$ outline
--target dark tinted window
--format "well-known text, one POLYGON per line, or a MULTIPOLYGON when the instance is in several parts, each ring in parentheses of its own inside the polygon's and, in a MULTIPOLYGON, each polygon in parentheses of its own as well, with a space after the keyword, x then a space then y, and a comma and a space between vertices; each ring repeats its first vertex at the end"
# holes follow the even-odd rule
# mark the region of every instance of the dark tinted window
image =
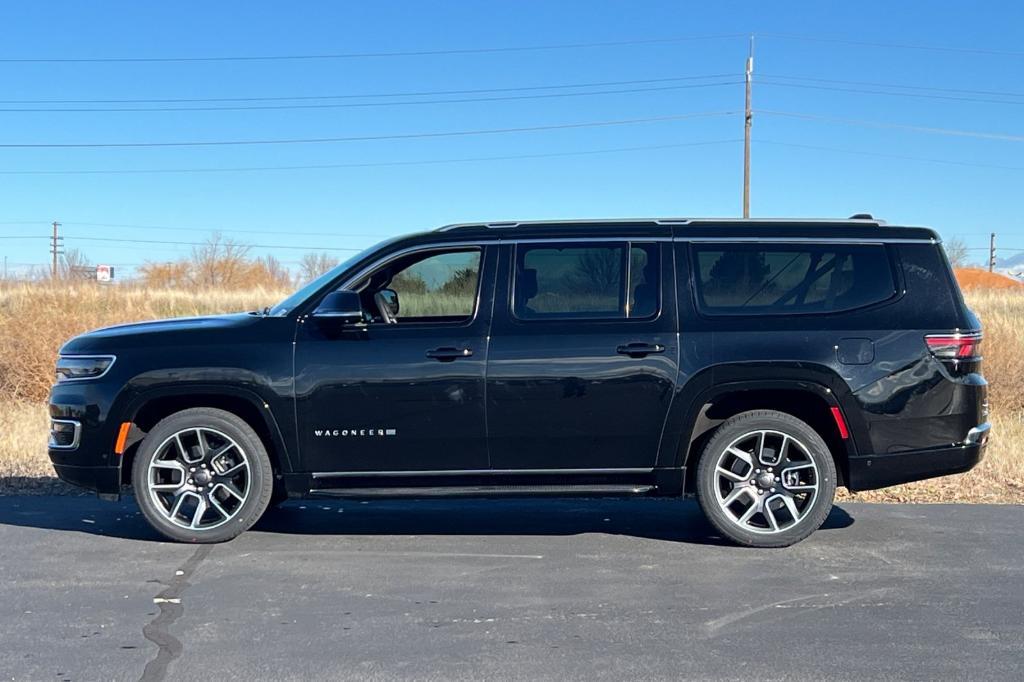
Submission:
POLYGON ((843 311, 887 300, 895 294, 895 287, 890 261, 885 247, 880 245, 821 244, 817 245, 709 244, 694 246, 698 300, 702 310, 714 314, 792 314, 843 311))
POLYGON ((654 244, 596 243, 559 246, 555 244, 519 245, 516 251, 514 314, 521 319, 584 318, 640 318, 653 316, 658 310, 658 247, 654 244))

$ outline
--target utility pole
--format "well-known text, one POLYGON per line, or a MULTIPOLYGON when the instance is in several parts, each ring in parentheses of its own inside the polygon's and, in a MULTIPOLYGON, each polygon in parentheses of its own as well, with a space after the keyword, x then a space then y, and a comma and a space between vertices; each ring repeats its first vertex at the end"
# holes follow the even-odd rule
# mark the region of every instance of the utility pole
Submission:
POLYGON ((51 269, 51 277, 55 280, 58 276, 58 256, 61 252, 60 247, 63 238, 59 236, 58 229, 62 224, 54 220, 52 224, 51 251, 52 262, 51 269))
POLYGON ((989 272, 993 272, 996 262, 996 252, 995 241, 996 235, 993 231, 990 236, 990 240, 989 259, 988 268, 989 272))
POLYGON ((742 208, 743 218, 750 218, 749 206, 750 200, 750 158, 752 117, 751 100, 751 92, 754 52, 754 38, 751 34, 748 56, 745 69, 745 107, 744 130, 744 157, 743 180, 743 193, 742 208))

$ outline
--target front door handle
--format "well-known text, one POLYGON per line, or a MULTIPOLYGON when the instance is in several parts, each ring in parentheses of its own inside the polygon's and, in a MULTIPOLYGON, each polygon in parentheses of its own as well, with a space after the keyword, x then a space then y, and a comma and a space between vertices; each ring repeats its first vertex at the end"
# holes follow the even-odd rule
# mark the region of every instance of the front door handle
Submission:
POLYGON ((443 362, 450 362, 460 358, 465 358, 473 355, 472 349, 466 348, 443 347, 426 351, 426 357, 443 362))
POLYGON ((619 354, 627 355, 632 358, 641 358, 651 354, 657 354, 665 352, 665 346, 658 344, 634 343, 619 345, 615 351, 619 354))

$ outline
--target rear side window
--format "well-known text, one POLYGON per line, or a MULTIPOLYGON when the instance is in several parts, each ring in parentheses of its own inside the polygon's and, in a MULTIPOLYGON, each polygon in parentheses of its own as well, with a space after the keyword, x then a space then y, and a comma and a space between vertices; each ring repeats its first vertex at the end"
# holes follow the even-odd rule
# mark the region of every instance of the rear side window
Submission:
POLYGON ((518 319, 529 320, 588 318, 593 319, 632 319, 653 317, 658 312, 659 290, 659 250, 656 244, 622 242, 585 244, 522 244, 517 247, 513 303, 513 312, 518 319))
POLYGON ((701 244, 693 246, 698 304, 702 312, 721 315, 752 315, 829 313, 854 309, 885 301, 895 295, 896 289, 889 256, 884 245, 825 244, 811 245, 781 244, 701 244))

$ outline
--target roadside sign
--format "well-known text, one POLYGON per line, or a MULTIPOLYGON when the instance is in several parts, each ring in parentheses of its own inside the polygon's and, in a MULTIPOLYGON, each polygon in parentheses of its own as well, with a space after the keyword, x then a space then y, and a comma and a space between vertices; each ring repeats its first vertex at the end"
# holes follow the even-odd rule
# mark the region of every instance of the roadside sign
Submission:
POLYGON ((107 265, 96 265, 96 279, 100 282, 109 282, 113 280, 114 276, 114 267, 107 265))

